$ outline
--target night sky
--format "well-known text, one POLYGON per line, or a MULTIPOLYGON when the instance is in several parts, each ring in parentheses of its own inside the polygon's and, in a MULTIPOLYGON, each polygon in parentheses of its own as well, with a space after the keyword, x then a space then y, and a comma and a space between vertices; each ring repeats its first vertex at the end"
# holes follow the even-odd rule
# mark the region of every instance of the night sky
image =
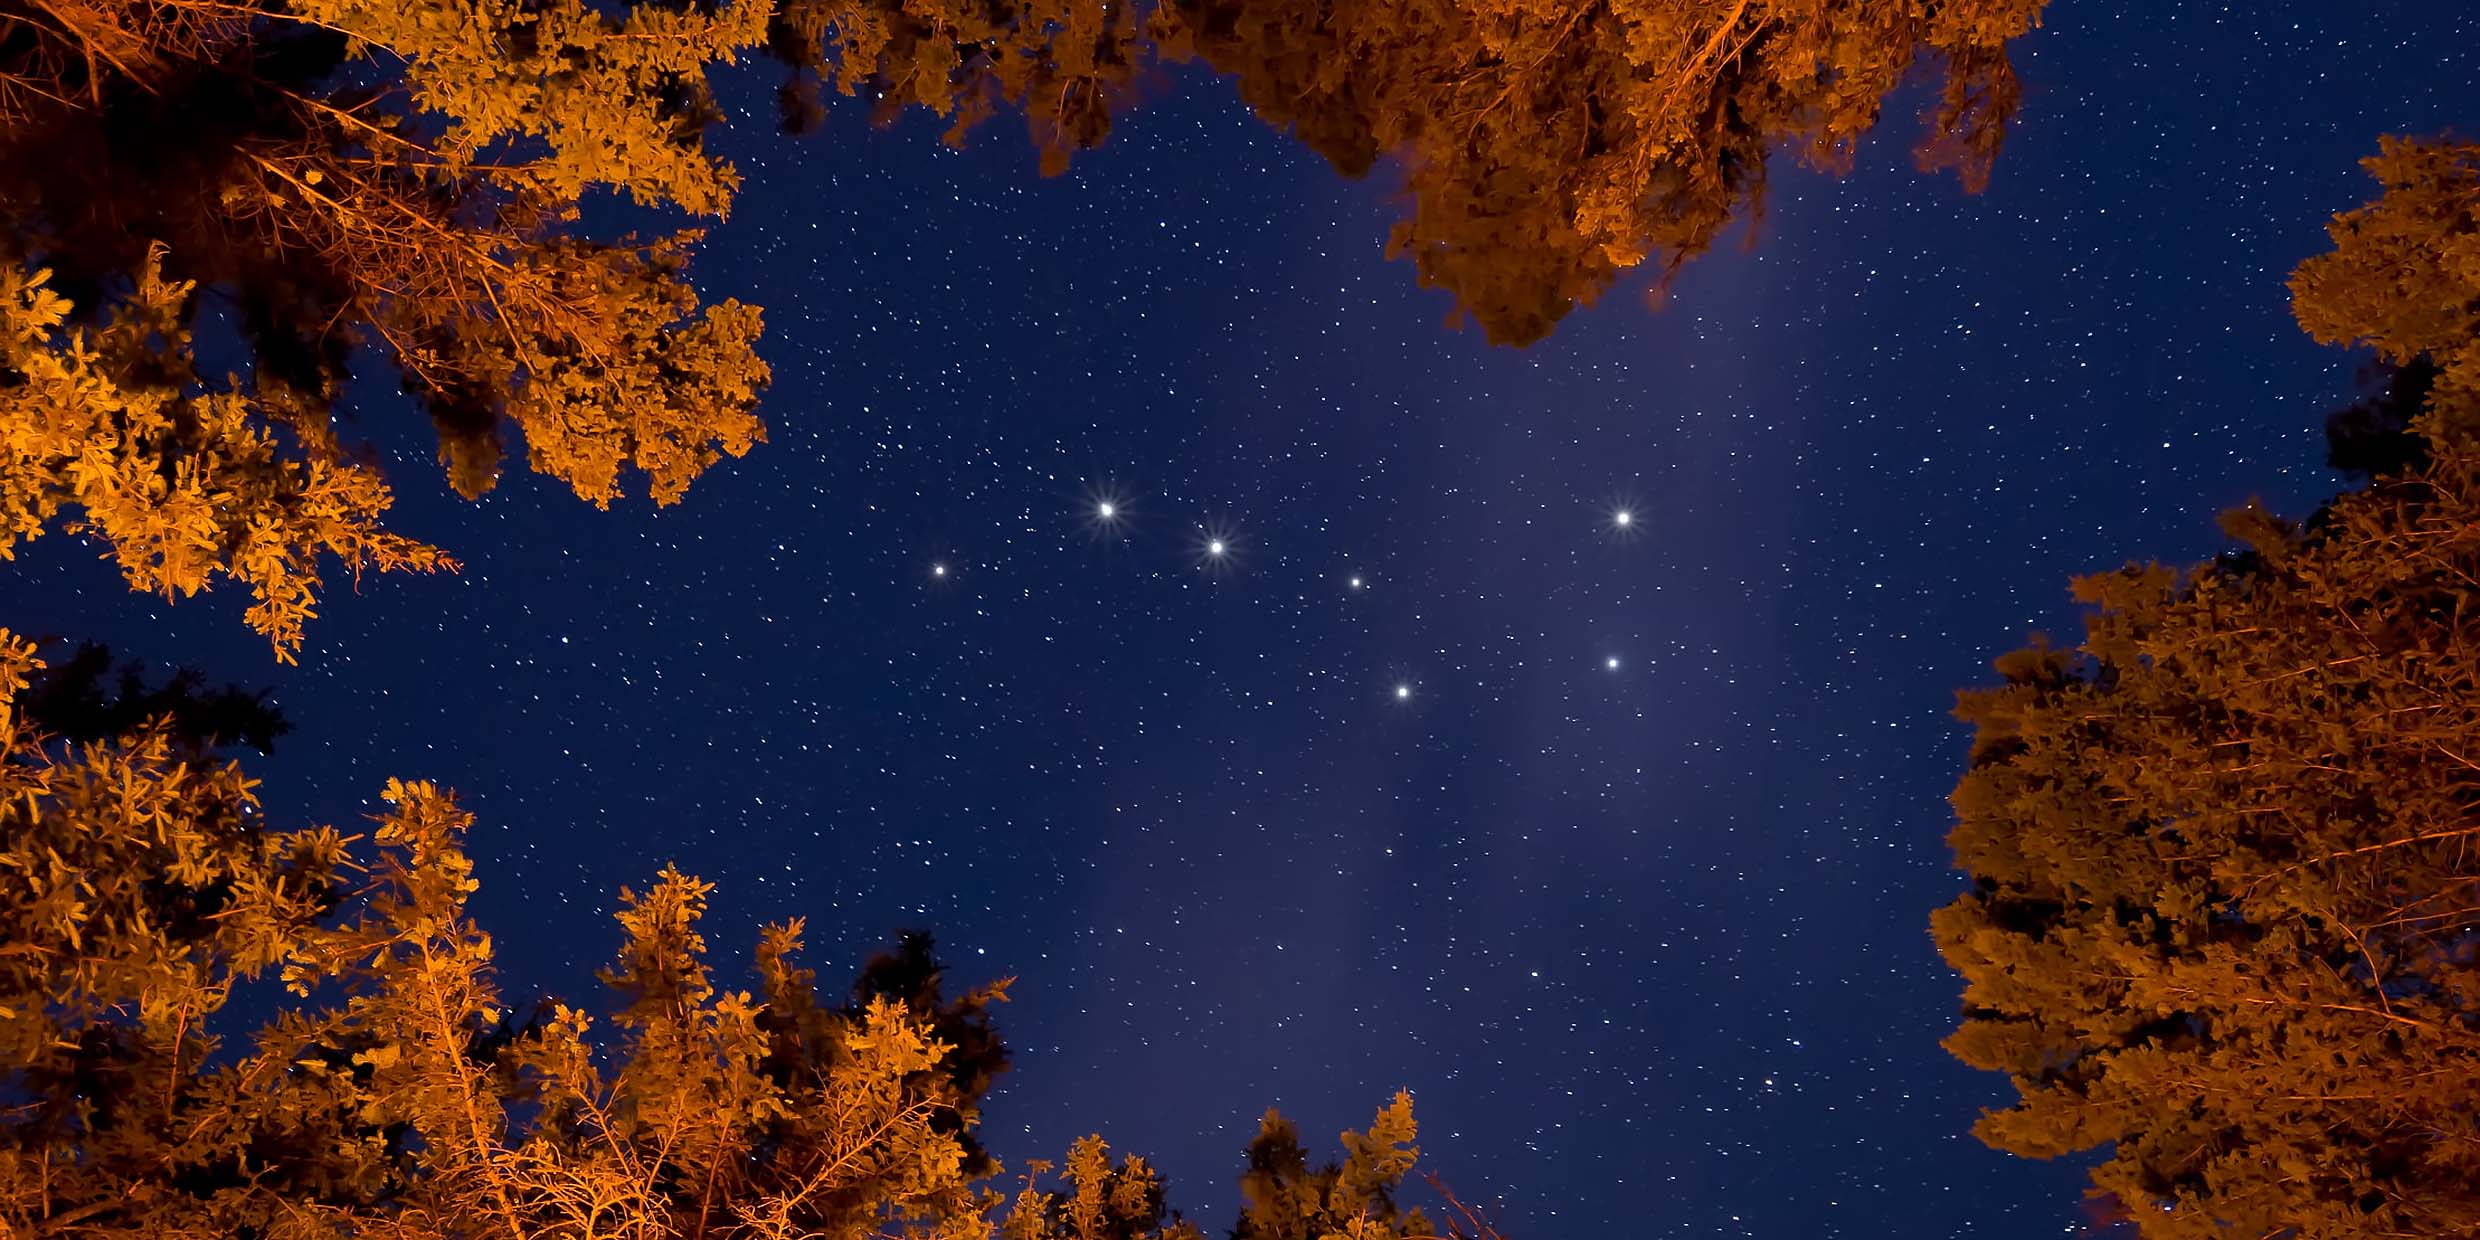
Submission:
POLYGON ((356 825, 395 773, 448 783, 479 816, 477 913, 501 945, 507 990, 592 996, 617 892, 671 861, 720 885, 709 935, 735 978, 758 922, 803 914, 821 973, 837 979, 896 927, 934 928, 959 980, 1020 976, 1004 1025, 1019 1060, 986 1114, 995 1151, 1017 1163, 1094 1129, 1163 1166, 1192 1218, 1228 1227, 1240 1152, 1262 1108, 1277 1103, 1325 1149, 1401 1084, 1417 1094, 1426 1164, 1498 1209, 1515 1237, 2008 1237, 2075 1233, 2082 1168, 2005 1158, 1964 1132, 2007 1088, 1944 1055, 1960 988, 1930 947, 1925 918, 1957 888, 1942 841, 1965 744, 1951 698, 2030 631, 2077 632, 2066 579, 2133 558, 2198 559, 2217 547, 2211 514, 2254 493, 2294 513, 2332 489, 2317 425, 2351 389, 2352 362, 2296 331, 2281 282, 2336 212, 2374 195, 2355 163, 2382 132, 2480 128, 2480 10, 2467 3, 2058 3, 2018 52, 2028 100, 1986 196, 1911 171, 1912 94, 1842 181, 1781 168, 1757 243, 1694 263, 1662 311, 1626 285, 1528 352, 1440 328, 1448 303, 1381 255, 1389 186, 1342 181, 1200 73, 1173 74, 1065 177, 1043 181, 1013 120, 950 152, 927 116, 875 131, 852 103, 806 140, 773 133, 768 68, 730 76, 726 150, 749 186, 698 260, 701 287, 767 308, 771 443, 709 472, 678 507, 595 509, 520 468, 479 506, 446 492, 422 420, 372 383, 363 421, 401 492, 398 527, 464 559, 461 577, 337 582, 295 671, 240 625, 238 591, 173 607, 128 593, 91 544, 51 536, 0 575, 9 624, 274 689, 295 730, 258 769, 278 819, 356 825))

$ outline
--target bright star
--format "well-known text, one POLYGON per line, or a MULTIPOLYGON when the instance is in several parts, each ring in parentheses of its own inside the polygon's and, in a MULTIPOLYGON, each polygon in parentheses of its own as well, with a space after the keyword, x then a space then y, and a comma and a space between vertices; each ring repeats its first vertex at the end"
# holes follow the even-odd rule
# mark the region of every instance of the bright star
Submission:
POLYGON ((1646 527, 1639 519, 1641 503, 1635 494, 1606 494, 1597 504, 1598 514, 1605 537, 1614 542, 1625 543, 1642 536, 1646 527))
POLYGON ((1077 516, 1089 539, 1098 542, 1116 542, 1126 537, 1137 513, 1136 496, 1113 483, 1090 486, 1084 493, 1077 516))
POLYGON ((1398 683, 1394 689, 1394 695, 1397 700, 1408 700, 1412 694, 1412 687, 1408 684, 1398 683))
POLYGON ((1252 548, 1250 539, 1236 522, 1221 517, 1201 522, 1196 530, 1190 549, 1197 567, 1211 576, 1228 576, 1237 573, 1250 560, 1252 548))
POLYGON ((1354 590, 1359 590, 1364 588, 1364 579, 1358 576, 1349 577, 1348 586, 1354 590))
POLYGON ((1607 670, 1615 671, 1620 669, 1621 661, 1617 656, 1611 656, 1605 659, 1605 666, 1607 670))

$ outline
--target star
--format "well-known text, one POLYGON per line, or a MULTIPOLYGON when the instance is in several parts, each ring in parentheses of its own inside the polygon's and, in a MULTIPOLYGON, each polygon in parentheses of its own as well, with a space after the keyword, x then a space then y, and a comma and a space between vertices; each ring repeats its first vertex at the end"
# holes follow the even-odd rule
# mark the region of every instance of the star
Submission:
POLYGON ((1619 670, 1621 666, 1621 661, 1616 655, 1605 658, 1604 665, 1606 670, 1613 671, 1619 670))
POLYGON ((1196 567, 1211 576, 1221 577, 1236 574, 1246 562, 1251 552, 1251 541, 1239 525, 1229 520, 1218 519, 1199 523, 1190 548, 1196 567))
POLYGON ((1405 683, 1398 683, 1394 688, 1393 695, 1399 701, 1408 700, 1412 695, 1412 687, 1405 683))
POLYGON ((948 572, 947 566, 943 563, 934 563, 931 568, 932 575, 936 578, 944 578, 948 572))
POLYGON ((1639 520, 1636 497, 1623 494, 1603 498, 1599 509, 1604 536, 1615 543, 1630 542, 1642 535, 1642 524, 1639 520))
POLYGON ((1348 578, 1348 588, 1358 591, 1364 588, 1365 583, 1362 577, 1356 575, 1348 578))
POLYGON ((1078 518, 1089 538, 1098 541, 1115 541, 1125 537, 1136 514, 1135 496, 1112 483, 1089 487, 1084 493, 1078 518))

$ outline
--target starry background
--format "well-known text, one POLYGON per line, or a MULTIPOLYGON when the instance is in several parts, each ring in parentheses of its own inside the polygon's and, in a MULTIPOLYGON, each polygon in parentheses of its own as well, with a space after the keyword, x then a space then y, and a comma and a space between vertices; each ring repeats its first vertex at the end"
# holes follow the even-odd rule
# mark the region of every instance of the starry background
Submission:
POLYGON ((2018 52, 2029 96, 1992 191, 1976 199, 1908 167, 1910 96, 1842 181, 1783 169, 1757 244, 1697 262, 1658 313, 1627 287, 1520 353, 1439 328, 1447 303, 1380 256, 1389 187, 1348 183, 1244 113, 1226 83, 1174 72, 1065 178, 1038 181, 1019 133, 996 123, 955 153, 927 117, 875 131, 849 106, 812 139, 774 137, 763 69, 727 81, 738 120, 719 141, 750 187, 702 252, 700 284, 767 307, 772 442, 704 477, 678 508, 596 511, 522 470, 477 506, 439 486, 419 421, 374 392, 362 427, 392 463, 403 528, 464 558, 461 578, 375 581, 331 595, 299 671, 276 668, 226 596, 170 608, 132 595, 75 540, 43 539, 0 577, 10 622, 273 688, 296 729, 259 768, 278 816, 353 824, 391 773, 447 782, 480 817, 478 914, 499 939, 509 991, 591 992, 616 892, 670 860, 721 885, 710 935, 730 976, 759 921, 808 916, 813 960, 832 978, 901 925, 935 928, 959 980, 1019 976, 1006 1023, 1019 1063, 987 1111, 995 1150, 1019 1162, 1093 1129, 1163 1165, 1193 1218, 1227 1227, 1240 1151, 1262 1107, 1279 1103, 1325 1149, 1401 1084, 1417 1092, 1428 1163, 1526 1237, 1947 1237, 2077 1233, 2081 1167, 2008 1160, 1963 1133, 2006 1089, 1943 1055, 1959 988, 1929 946, 1924 919, 1957 888, 1942 841, 1965 740, 1946 708, 2028 631, 2076 632, 2066 578, 2135 558, 2197 559, 2216 548, 2210 514, 2253 493, 2295 512, 2330 490, 2316 426, 2351 389, 2351 358, 2316 348, 2290 325, 2281 278, 2372 185, 2354 167, 2380 133, 2479 125, 2480 12, 2465 3, 2059 3, 2018 52))

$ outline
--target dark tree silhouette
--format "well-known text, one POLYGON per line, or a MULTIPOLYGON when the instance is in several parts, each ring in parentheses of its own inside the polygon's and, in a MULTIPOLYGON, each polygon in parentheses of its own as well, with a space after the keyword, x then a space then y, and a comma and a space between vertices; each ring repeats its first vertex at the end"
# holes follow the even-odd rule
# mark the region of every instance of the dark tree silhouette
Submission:
POLYGON ((2375 477, 2391 477, 2420 469, 2429 462, 2425 438, 2412 428, 2418 415, 2428 405, 2441 369, 2424 355, 2401 364, 2375 362, 2362 373, 2362 397, 2327 416, 2325 423, 2329 466, 2338 471, 2375 477))
POLYGON ((135 660, 116 663, 109 647, 88 641, 32 678, 21 703, 26 723, 49 738, 74 744, 94 743, 134 732, 155 720, 184 749, 202 754, 227 745, 244 745, 271 754, 275 739, 291 729, 265 691, 249 691, 233 686, 205 689, 203 676, 193 669, 178 669, 158 683, 148 684, 144 664, 135 660))

